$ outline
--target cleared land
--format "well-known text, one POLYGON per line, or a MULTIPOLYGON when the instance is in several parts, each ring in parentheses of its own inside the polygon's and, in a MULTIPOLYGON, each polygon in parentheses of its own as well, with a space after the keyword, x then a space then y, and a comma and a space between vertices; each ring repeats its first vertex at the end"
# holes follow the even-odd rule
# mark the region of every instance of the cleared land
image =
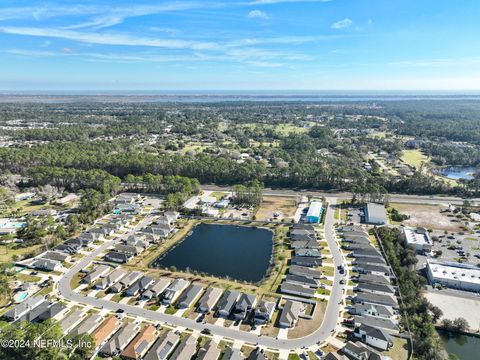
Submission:
POLYGON ((399 212, 410 216, 409 219, 402 222, 404 225, 416 227, 424 227, 428 229, 432 229, 446 231, 461 231, 461 224, 455 221, 456 218, 447 216, 447 213, 440 213, 443 207, 438 205, 425 205, 392 203, 391 206, 398 210, 399 212))
POLYGON ((288 332, 288 337, 289 339, 302 337, 312 333, 320 327, 323 321, 325 310, 327 305, 327 301, 317 301, 317 305, 314 312, 312 319, 306 319, 300 318, 296 326, 288 332))
POLYGON ((428 164, 430 162, 430 158, 425 155, 419 150, 404 150, 401 157, 402 161, 409 165, 414 167, 418 170, 420 167, 422 163, 428 164))
POLYGON ((295 213, 297 205, 295 198, 290 197, 264 196, 262 203, 256 214, 256 220, 263 221, 267 219, 273 219, 274 212, 277 212, 281 215, 276 219, 280 220, 285 219, 291 219, 295 213))

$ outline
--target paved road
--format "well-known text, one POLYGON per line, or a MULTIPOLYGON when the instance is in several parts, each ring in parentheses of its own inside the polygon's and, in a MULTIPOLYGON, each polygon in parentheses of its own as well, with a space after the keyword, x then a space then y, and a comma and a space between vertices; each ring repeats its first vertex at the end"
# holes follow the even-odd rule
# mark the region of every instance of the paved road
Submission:
MULTIPOLYGON (((217 335, 263 346, 283 350, 297 349, 307 347, 326 340, 331 334, 337 323, 344 286, 339 284, 340 274, 335 269, 335 278, 330 300, 328 304, 322 325, 314 332, 304 337, 296 339, 278 339, 270 337, 256 335, 252 333, 228 328, 221 326, 198 323, 194 320, 144 309, 126 304, 121 304, 106 300, 89 297, 73 291, 70 286, 71 279, 78 272, 88 266, 91 261, 103 251, 114 243, 113 240, 104 243, 82 259, 70 269, 61 279, 58 284, 59 294, 68 300, 114 311, 121 309, 127 314, 134 317, 142 317, 154 322, 162 322, 200 331, 206 328, 210 329, 213 335, 217 335)), ((334 222, 334 211, 330 209, 326 213, 325 226, 325 237, 331 249, 335 268, 344 262, 334 238, 333 226, 334 222)), ((146 224, 151 219, 147 218, 136 227, 135 231, 146 224)), ((121 237, 128 237, 128 233, 121 237)))
MULTIPOLYGON (((389 194, 389 198, 390 202, 419 204, 442 205, 449 204, 459 205, 463 204, 464 199, 459 197, 435 195, 434 196, 422 195, 394 194, 389 194)), ((352 198, 352 194, 348 192, 330 193, 319 191, 304 191, 285 189, 272 189, 266 188, 264 191, 264 195, 275 196, 290 196, 309 195, 329 197, 336 198, 341 200, 350 199, 352 198)), ((213 185, 203 185, 200 187, 204 190, 213 191, 231 191, 231 187, 224 187, 213 185)), ((468 199, 475 205, 480 205, 480 198, 468 199)))

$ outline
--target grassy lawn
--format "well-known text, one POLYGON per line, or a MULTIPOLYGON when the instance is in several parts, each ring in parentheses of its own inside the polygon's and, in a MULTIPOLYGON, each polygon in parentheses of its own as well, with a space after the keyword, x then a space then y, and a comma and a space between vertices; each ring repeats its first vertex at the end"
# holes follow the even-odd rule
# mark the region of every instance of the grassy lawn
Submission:
POLYGON ((80 273, 76 273, 72 278, 71 283, 70 281, 70 286, 72 290, 76 288, 80 285, 80 282, 83 277, 80 273))
POLYGON ((20 281, 25 282, 33 282, 35 283, 40 281, 42 279, 39 277, 24 273, 17 273, 16 275, 15 273, 15 278, 20 281))
POLYGON ((42 245, 40 244, 27 247, 18 247, 18 244, 9 244, 6 246, 0 246, 0 262, 4 263, 7 262, 13 262, 12 258, 17 255, 20 260, 24 258, 31 253, 37 253, 41 249, 42 245))
POLYGON ((213 192, 209 195, 216 198, 217 200, 218 201, 222 199, 226 194, 227 196, 227 193, 223 192, 213 192))
POLYGON ((47 287, 46 287, 42 289, 34 295, 37 296, 42 296, 50 294, 53 290, 53 287, 51 286, 47 287))
POLYGON ((401 157, 402 161, 409 165, 414 167, 418 170, 420 167, 422 163, 428 164, 430 162, 430 158, 425 155, 419 150, 414 149, 416 150, 404 150, 401 157))
POLYGON ((392 337, 393 343, 394 343, 393 347, 386 352, 382 352, 382 355, 390 357, 393 360, 397 360, 406 359, 408 355, 408 344, 406 339, 404 339, 396 337, 392 337))
POLYGON ((173 315, 174 314, 178 311, 177 310, 174 306, 170 305, 165 309, 165 314, 173 315))

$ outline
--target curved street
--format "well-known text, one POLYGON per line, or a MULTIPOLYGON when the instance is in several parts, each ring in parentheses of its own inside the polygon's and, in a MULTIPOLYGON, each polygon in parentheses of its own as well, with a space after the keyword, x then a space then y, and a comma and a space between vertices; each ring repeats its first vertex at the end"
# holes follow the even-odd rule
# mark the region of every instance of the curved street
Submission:
MULTIPOLYGON (((304 337, 293 339, 280 339, 264 336, 260 336, 247 332, 216 325, 206 325, 191 319, 166 314, 129 305, 87 296, 73 291, 70 285, 72 279, 75 274, 88 266, 92 260, 118 240, 107 241, 83 258, 65 273, 58 283, 58 291, 60 296, 68 300, 96 307, 110 310, 114 312, 121 308, 127 314, 134 317, 141 317, 154 322, 162 322, 195 330, 201 331, 207 328, 211 331, 212 335, 216 335, 262 346, 282 350, 291 350, 311 346, 328 339, 333 333, 338 321, 342 303, 345 285, 339 283, 341 276, 337 268, 344 260, 336 242, 334 232, 334 211, 330 204, 325 217, 325 238, 330 248, 335 268, 334 282, 322 324, 316 331, 304 337)), ((135 227, 134 231, 141 228, 150 221, 152 217, 147 217, 135 227)), ((120 237, 127 237, 131 232, 120 237)))

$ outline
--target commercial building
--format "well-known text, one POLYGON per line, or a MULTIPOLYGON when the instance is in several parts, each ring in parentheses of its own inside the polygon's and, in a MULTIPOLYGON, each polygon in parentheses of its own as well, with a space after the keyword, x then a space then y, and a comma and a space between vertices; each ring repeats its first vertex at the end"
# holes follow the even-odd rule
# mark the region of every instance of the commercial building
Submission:
POLYGON ((415 229, 408 227, 403 227, 403 237, 406 245, 411 246, 419 253, 427 253, 431 252, 432 248, 432 241, 430 236, 428 232, 425 228, 420 227, 415 229))
POLYGON ((310 205, 306 217, 306 222, 309 223, 319 223, 321 219, 322 211, 323 206, 321 202, 317 201, 313 201, 310 205))
POLYGON ((456 289, 476 292, 480 291, 480 268, 471 265, 447 262, 440 262, 428 259, 427 262, 427 272, 428 278, 432 285, 437 284, 456 289))
POLYGON ((388 221, 387 218, 387 213, 384 205, 383 204, 371 203, 367 203, 367 204, 364 209, 365 223, 375 225, 386 225, 388 221))

